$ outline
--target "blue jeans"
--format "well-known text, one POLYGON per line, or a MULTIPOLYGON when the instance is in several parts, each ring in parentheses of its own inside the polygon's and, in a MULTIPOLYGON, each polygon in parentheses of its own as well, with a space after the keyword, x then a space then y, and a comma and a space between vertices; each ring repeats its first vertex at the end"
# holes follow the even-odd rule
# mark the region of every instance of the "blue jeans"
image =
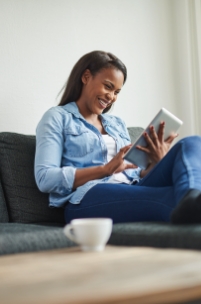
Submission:
POLYGON ((112 218, 114 223, 126 222, 149 221, 162 221, 166 222, 170 221, 170 215, 172 211, 189 189, 197 189, 201 191, 201 137, 197 136, 192 136, 180 140, 154 168, 138 183, 134 185, 122 184, 99 184, 90 189, 79 204, 76 205, 68 203, 65 209, 65 219, 67 223, 76 218, 104 217, 108 217, 112 218))

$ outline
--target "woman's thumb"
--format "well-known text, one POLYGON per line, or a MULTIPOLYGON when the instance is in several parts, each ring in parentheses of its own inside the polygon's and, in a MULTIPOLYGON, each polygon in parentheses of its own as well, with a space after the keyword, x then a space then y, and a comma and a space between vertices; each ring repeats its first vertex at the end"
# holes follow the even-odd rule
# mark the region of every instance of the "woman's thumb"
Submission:
POLYGON ((133 169, 139 167, 134 164, 126 164, 126 169, 133 169))

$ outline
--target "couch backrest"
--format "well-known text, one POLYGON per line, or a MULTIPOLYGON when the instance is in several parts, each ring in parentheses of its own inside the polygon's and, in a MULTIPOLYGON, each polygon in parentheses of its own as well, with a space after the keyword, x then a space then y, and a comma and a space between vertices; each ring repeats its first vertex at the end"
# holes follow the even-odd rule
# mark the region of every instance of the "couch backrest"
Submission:
MULTIPOLYGON (((0 133, 0 177, 2 184, 3 192, 0 184, 0 213, 2 211, 2 215, 0 218, 0 222, 4 221, 8 221, 8 215, 11 222, 28 223, 57 223, 64 224, 64 212, 62 208, 48 208, 48 194, 42 193, 38 190, 34 177, 34 167, 35 145, 35 136, 24 135, 15 133, 5 132, 0 133)), ((144 129, 141 128, 132 127, 128 129, 132 143, 144 129)))
POLYGON ((37 188, 34 177, 34 166, 35 144, 35 136, 22 135, 14 133, 5 132, 0 134, 0 175, 10 221, 12 222, 27 223, 64 223, 64 213, 62 209, 48 207, 48 194, 41 193, 37 188))
POLYGON ((131 139, 132 144, 139 136, 144 130, 142 127, 129 127, 127 128, 131 139))
POLYGON ((9 221, 9 219, 6 203, 4 195, 2 186, 1 181, 0 179, 0 223, 7 222, 9 221))

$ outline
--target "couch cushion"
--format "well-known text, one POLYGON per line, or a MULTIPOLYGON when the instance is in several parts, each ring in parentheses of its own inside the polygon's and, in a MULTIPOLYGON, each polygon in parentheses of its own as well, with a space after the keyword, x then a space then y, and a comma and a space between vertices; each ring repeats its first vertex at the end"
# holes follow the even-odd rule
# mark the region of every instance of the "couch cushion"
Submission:
MULTIPOLYGON (((147 247, 166 248, 189 249, 201 250, 201 225, 174 225, 167 223, 161 223, 141 222, 139 223, 123 223, 113 225, 113 229, 108 244, 120 246, 138 246, 147 247)), ((15 253, 36 251, 69 247, 78 246, 72 242, 64 235, 62 227, 53 227, 30 224, 12 223, 0 223, 0 255, 15 253)))
POLYGON ((0 134, 0 174, 8 211, 10 220, 11 222, 28 223, 55 222, 64 223, 63 209, 55 208, 48 208, 48 194, 41 193, 37 188, 34 177, 34 166, 35 144, 35 136, 24 135, 13 133, 5 132, 0 134))
POLYGON ((1 179, 0 181, 0 221, 1 223, 6 222, 10 221, 9 220, 8 213, 7 209, 4 195, 2 186, 1 183, 1 179))
POLYGON ((114 245, 127 246, 145 246, 163 248, 169 248, 196 249, 201 250, 201 225, 175 225, 168 223, 141 222, 140 222, 135 223, 114 224, 113 231, 110 239, 108 243, 114 245))
POLYGON ((31 224, 11 223, 0 224, 0 255, 27 252, 46 250, 76 246, 76 245, 65 236, 63 232, 63 228, 59 227, 51 227, 31 224))

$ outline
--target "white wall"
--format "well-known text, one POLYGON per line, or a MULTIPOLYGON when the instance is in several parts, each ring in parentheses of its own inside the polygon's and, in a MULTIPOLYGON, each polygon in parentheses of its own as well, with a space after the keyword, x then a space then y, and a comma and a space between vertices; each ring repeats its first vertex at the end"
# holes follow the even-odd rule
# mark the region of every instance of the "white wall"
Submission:
POLYGON ((184 124, 181 130, 180 134, 185 136, 190 135, 197 134, 201 135, 201 61, 201 0, 177 0, 173 2, 173 17, 174 39, 174 55, 176 100, 177 107, 180 116, 183 120, 184 124))
POLYGON ((57 95, 65 82, 70 71, 75 62, 85 53, 97 49, 113 52, 125 63, 128 69, 128 80, 123 89, 112 113, 122 117, 126 122, 128 126, 141 126, 145 127, 152 117, 163 106, 179 116, 176 85, 175 66, 174 0, 104 0, 100 1, 94 0, 0 0, 0 65, 1 69, 0 78, 0 131, 10 131, 27 134, 34 134, 37 123, 45 111, 58 103, 57 95))

